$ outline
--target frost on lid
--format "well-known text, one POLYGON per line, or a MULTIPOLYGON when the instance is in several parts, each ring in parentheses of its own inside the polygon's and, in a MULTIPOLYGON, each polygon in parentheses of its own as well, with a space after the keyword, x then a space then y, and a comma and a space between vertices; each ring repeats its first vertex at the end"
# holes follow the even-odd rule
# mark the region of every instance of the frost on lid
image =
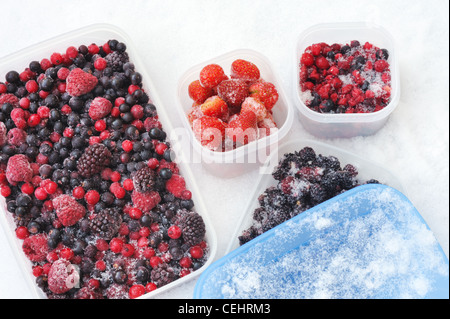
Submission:
POLYGON ((448 276, 448 269, 438 244, 432 233, 415 213, 414 207, 389 187, 384 189, 366 189, 362 192, 356 192, 333 205, 326 206, 303 218, 289 221, 271 237, 253 246, 227 263, 209 278, 209 291, 213 291, 216 284, 223 298, 263 298, 300 299, 325 298, 329 299, 400 298, 423 298, 432 292, 436 285, 435 276, 448 276))

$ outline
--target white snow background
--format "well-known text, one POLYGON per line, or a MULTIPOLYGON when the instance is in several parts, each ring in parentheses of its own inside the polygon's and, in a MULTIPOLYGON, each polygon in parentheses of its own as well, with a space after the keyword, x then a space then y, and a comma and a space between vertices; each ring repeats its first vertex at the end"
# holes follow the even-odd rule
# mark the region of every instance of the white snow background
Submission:
MULTIPOLYGON (((57 1, 45 0, 9 1, 1 0, 0 39, 0 58, 57 35, 94 23, 111 23, 121 28, 131 37, 154 83, 160 98, 167 108, 175 108, 177 84, 180 76, 190 67, 224 53, 240 48, 252 49, 264 54, 270 61, 294 107, 293 56, 298 36, 305 29, 317 23, 372 21, 386 28, 393 36, 400 65, 401 87, 400 103, 385 126, 373 136, 324 141, 379 163, 393 172, 406 187, 409 198, 424 218, 448 256, 449 248, 449 3, 445 0, 379 0, 375 1, 349 0, 344 1, 262 0, 215 0, 115 1, 57 1)), ((192 167, 218 238, 218 258, 223 255, 258 177, 258 169, 233 179, 223 179, 212 176, 198 165, 192 167)), ((0 298, 28 298, 33 297, 23 278, 4 234, 0 232, 0 298)), ((195 284, 195 280, 162 295, 158 298, 192 298, 195 284)), ((312 138, 296 119, 287 139, 301 137, 312 138)), ((181 122, 174 110, 173 125, 181 127, 181 122)))

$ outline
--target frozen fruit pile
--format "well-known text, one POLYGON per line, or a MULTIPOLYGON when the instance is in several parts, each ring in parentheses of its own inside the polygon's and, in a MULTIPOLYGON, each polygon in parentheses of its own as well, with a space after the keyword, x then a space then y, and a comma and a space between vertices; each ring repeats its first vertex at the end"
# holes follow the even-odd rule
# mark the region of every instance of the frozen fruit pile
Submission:
MULTIPOLYGON (((244 230, 239 238, 240 246, 265 232, 299 214, 327 200, 361 184, 357 178, 358 172, 354 165, 348 164, 342 167, 339 159, 332 155, 326 156, 317 153, 310 147, 304 147, 301 151, 285 154, 272 174, 278 185, 266 189, 258 198, 259 206, 253 213, 253 223, 248 229, 244 230)), ((371 179, 362 183, 379 183, 376 179, 371 179)))
POLYGON ((230 76, 226 75, 222 67, 217 64, 208 64, 200 71, 199 79, 191 82, 188 88, 188 94, 194 102, 188 113, 188 118, 196 138, 201 142, 202 146, 215 151, 228 151, 271 134, 277 127, 272 115, 272 110, 278 100, 278 92, 273 83, 265 81, 261 76, 258 66, 251 62, 241 59, 236 59, 231 65, 230 76))
POLYGON ((300 59, 300 79, 301 97, 308 108, 321 113, 369 113, 378 111, 389 105, 391 93, 391 76, 388 50, 379 48, 368 42, 362 45, 356 39, 347 44, 336 44, 316 43, 306 48, 300 59))
POLYGON ((94 44, 68 48, 64 53, 53 53, 50 58, 32 62, 20 73, 12 70, 6 74, 4 83, 0 83, 0 193, 6 200, 6 208, 15 221, 17 237, 23 241, 23 251, 33 265, 32 270, 38 286, 51 298, 135 298, 185 276, 201 267, 206 261, 209 248, 205 240, 205 225, 203 219, 195 210, 192 195, 171 156, 171 147, 157 115, 157 111, 142 86, 142 77, 129 59, 125 44, 113 39, 101 45, 94 44))

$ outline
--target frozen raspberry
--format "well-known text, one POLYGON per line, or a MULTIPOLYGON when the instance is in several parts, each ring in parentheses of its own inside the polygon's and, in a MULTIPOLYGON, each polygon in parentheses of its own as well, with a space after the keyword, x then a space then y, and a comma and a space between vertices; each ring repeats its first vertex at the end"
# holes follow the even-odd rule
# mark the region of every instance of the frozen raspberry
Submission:
POLYGON ((28 237, 23 241, 22 248, 25 254, 31 261, 35 262, 39 262, 44 261, 49 251, 47 243, 47 235, 43 233, 44 234, 39 234, 28 237))
POLYGON ((186 190, 186 184, 184 179, 181 175, 173 174, 171 178, 166 182, 166 189, 176 197, 180 198, 181 197, 184 190, 186 190))
POLYGON ((314 63, 314 58, 312 54, 306 52, 302 54, 300 62, 304 65, 307 66, 312 66, 314 63))
POLYGON ((66 79, 66 92, 72 96, 79 96, 83 95, 92 91, 97 84, 98 80, 95 76, 89 73, 85 72, 79 68, 74 68, 69 74, 66 79))
POLYGON ((80 277, 79 273, 73 265, 68 261, 64 259, 59 259, 53 263, 50 269, 48 276, 48 286, 51 291, 56 294, 62 294, 68 291, 73 288, 79 283, 80 277))
POLYGON ((377 60, 374 65, 375 70, 378 72, 382 72, 389 68, 389 63, 385 60, 377 60))
POLYGON ((24 130, 17 128, 12 128, 7 134, 7 140, 10 145, 19 146, 24 143, 25 143, 27 134, 26 133, 24 130))
POLYGON ((6 143, 7 139, 7 129, 4 123, 0 121, 0 146, 2 146, 6 143))
POLYGON ((30 164, 27 156, 22 154, 17 154, 9 158, 7 165, 6 172, 6 177, 9 183, 13 185, 17 185, 17 183, 22 182, 31 182, 33 175, 33 170, 30 164))
POLYGON ((109 299, 129 299, 128 289, 126 285, 122 285, 114 283, 113 282, 106 290, 106 295, 108 298, 109 299))
POLYGON ((107 116, 111 112, 112 108, 112 103, 108 100, 102 97, 96 97, 91 103, 89 109, 89 116, 94 120, 98 120, 103 118, 107 116))
POLYGON ((157 128, 162 129, 162 125, 160 121, 158 120, 158 116, 154 116, 156 117, 149 117, 144 120, 144 127, 146 131, 150 131, 151 129, 156 127, 157 128))
POLYGON ((88 287, 84 287, 82 288, 76 292, 75 296, 74 294, 75 299, 103 299, 103 296, 97 291, 88 287))
POLYGON ((319 57, 317 57, 315 63, 318 68, 323 69, 328 69, 329 67, 329 63, 327 59, 325 57, 321 56, 319 57))
POLYGON ((149 213, 161 200, 161 198, 158 192, 152 191, 147 192, 143 193, 138 192, 135 190, 133 190, 131 197, 134 207, 135 207, 139 209, 144 213, 149 213))
POLYGON ((18 108, 19 106, 19 99, 14 94, 10 93, 4 93, 0 95, 0 105, 2 105, 6 103, 10 103, 14 108, 18 108))
POLYGON ((26 118, 26 114, 25 111, 21 108, 17 107, 19 108, 14 108, 11 112, 10 117, 11 115, 11 118, 17 127, 21 127, 20 122, 22 122, 26 121, 25 116, 26 118))
POLYGON ((83 218, 86 212, 85 207, 77 202, 74 198, 69 195, 64 194, 60 195, 52 200, 53 207, 55 208, 58 219, 64 226, 72 226, 82 218, 83 218))

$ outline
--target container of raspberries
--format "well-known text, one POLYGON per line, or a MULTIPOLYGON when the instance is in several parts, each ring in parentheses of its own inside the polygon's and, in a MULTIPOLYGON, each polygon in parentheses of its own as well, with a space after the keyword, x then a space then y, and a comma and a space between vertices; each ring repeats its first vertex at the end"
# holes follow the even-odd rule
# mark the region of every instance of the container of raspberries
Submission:
POLYGON ((380 165, 336 147, 319 141, 303 139, 289 141, 281 145, 278 150, 278 154, 273 154, 264 165, 273 174, 262 174, 254 189, 237 225, 235 234, 231 238, 227 251, 228 253, 278 225, 344 192, 365 184, 380 184, 389 186, 405 194, 405 188, 394 174, 380 165))
POLYGON ((217 242, 193 175, 186 161, 173 158, 171 135, 172 128, 166 109, 159 99, 145 66, 127 35, 113 25, 95 24, 54 38, 27 48, 0 60, 0 222, 32 290, 38 298, 63 299, 122 299, 147 298, 181 285, 199 275, 215 258, 217 242))
POLYGON ((271 150, 289 131, 293 121, 293 111, 269 60, 264 56, 256 51, 245 49, 238 49, 201 63, 187 70, 180 79, 178 87, 178 111, 194 151, 191 157, 194 162, 199 162, 213 174, 222 177, 232 177, 246 172, 257 167, 264 162, 271 150))
POLYGON ((357 136, 365 136, 374 134, 385 124, 391 114, 396 108, 400 98, 400 83, 398 65, 392 36, 382 27, 367 23, 331 23, 315 25, 305 30, 299 37, 295 54, 295 93, 300 120, 305 129, 313 135, 322 138, 345 138, 357 136))

